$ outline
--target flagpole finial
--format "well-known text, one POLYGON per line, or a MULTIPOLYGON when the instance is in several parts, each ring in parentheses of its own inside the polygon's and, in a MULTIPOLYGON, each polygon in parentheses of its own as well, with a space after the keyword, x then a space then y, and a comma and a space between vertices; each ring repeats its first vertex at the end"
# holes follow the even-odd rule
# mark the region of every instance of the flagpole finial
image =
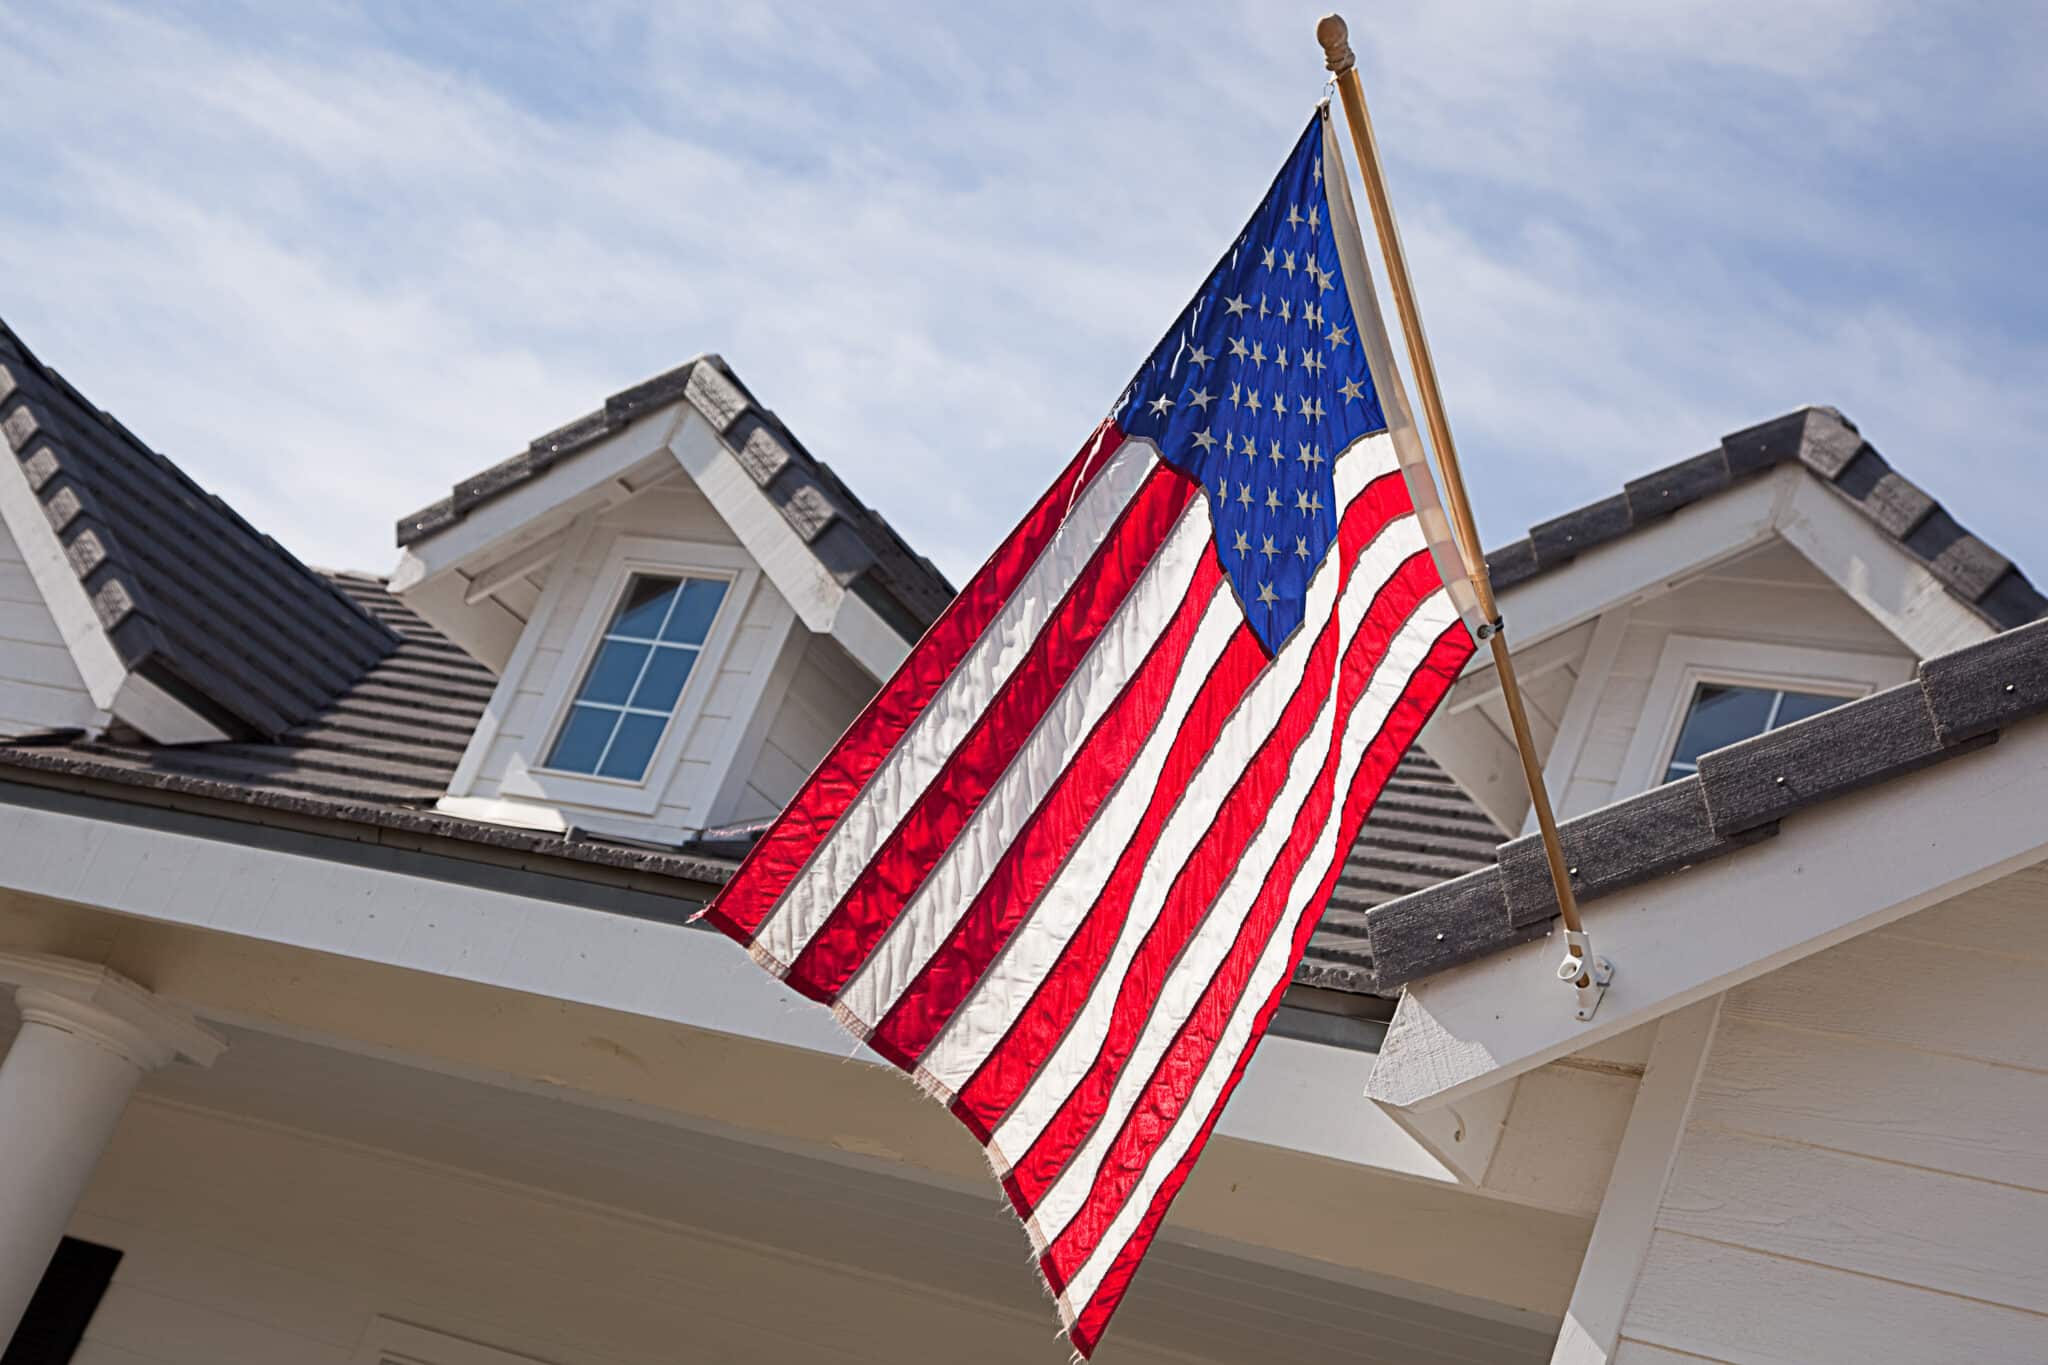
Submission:
POLYGON ((1348 25, 1340 15, 1330 14, 1323 18, 1317 25, 1317 37, 1324 50, 1328 69, 1335 75, 1341 75, 1355 67, 1355 55, 1348 41, 1348 25))

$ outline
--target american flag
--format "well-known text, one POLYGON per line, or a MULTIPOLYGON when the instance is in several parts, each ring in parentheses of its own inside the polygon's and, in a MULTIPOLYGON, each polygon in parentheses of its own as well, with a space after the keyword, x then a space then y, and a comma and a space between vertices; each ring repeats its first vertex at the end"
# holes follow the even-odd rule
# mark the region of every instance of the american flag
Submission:
POLYGON ((1079 1354, 1090 1354, 1279 1003, 1356 834, 1389 774, 1473 651, 1471 599, 1391 365, 1326 107, 1313 118, 1262 203, 1100 428, 940 618, 758 844, 707 914, 755 957, 947 1105, 985 1146, 1079 1354))

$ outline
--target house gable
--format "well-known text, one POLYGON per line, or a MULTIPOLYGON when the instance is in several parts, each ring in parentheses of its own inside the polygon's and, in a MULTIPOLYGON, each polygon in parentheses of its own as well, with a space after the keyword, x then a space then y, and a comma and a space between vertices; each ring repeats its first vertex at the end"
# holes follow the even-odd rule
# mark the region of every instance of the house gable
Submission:
MULTIPOLYGON (((1681 699, 1671 689, 1713 675, 1854 697, 1906 678, 1911 662, 1949 652, 2041 615, 2048 603, 2012 563, 1961 528, 1934 500, 1903 478, 1834 410, 1814 407, 1729 435, 1716 450, 1629 483, 1625 493, 1536 526, 1529 538, 1489 556, 1548 785, 1563 815, 1577 814, 1645 789, 1668 749, 1681 699)), ((1494 671, 1481 655, 1421 737, 1423 745, 1500 826, 1528 829, 1528 800, 1494 671)))
POLYGON ((460 485, 449 500, 401 522, 402 563, 392 583, 403 599, 499 674, 498 686, 439 807, 447 814, 670 845, 730 823, 763 820, 778 812, 950 597, 951 587, 752 400, 716 357, 706 357, 608 400, 605 408, 537 441, 528 453, 460 485), (723 602, 650 760, 637 780, 597 777, 550 764, 622 596, 637 575, 708 579, 723 585, 723 602))
POLYGON ((538 583, 528 618, 440 807, 445 812, 551 830, 576 829, 665 844, 679 843, 711 826, 770 817, 786 803, 878 684, 830 637, 812 632, 689 476, 672 464, 664 475, 603 510, 587 510, 554 538, 554 554, 529 580, 538 583), (628 783, 549 769, 547 759, 622 591, 636 574, 709 576, 729 586, 643 779, 628 783))

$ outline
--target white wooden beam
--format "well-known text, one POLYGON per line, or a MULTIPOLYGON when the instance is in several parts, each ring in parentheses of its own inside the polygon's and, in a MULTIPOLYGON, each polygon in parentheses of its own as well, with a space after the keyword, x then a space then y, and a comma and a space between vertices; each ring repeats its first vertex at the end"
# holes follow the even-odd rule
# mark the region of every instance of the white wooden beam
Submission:
POLYGON ((1785 466, 1675 512, 1666 520, 1593 548, 1562 565, 1501 591, 1498 600, 1512 640, 1522 649, 1594 617, 1613 605, 1659 589, 1766 542, 1774 535, 1783 508, 1798 485, 1812 480, 1802 467, 1785 466))
POLYGON ((71 565, 62 542, 24 476, 0 470, 0 522, 13 541, 95 706, 130 724, 157 743, 174 744, 219 741, 229 736, 205 717, 127 668, 101 625, 91 599, 71 565))
POLYGON ((1368 1084, 1373 1099, 1405 1107, 1436 1107, 1504 1080, 2048 857, 2048 723, 2036 722, 2008 731, 1996 745, 1788 816, 1777 838, 1587 905, 1584 913, 1594 941, 1618 972, 1593 1022, 1576 1020, 1571 993, 1555 980, 1556 943, 1539 939, 1413 984, 1405 991, 1368 1084))
POLYGON ((468 579, 464 595, 464 603, 472 605, 496 594, 506 587, 550 564, 562 550, 564 533, 559 532, 507 556, 468 579))
POLYGON ((406 547, 391 580, 391 590, 403 597, 420 583, 463 567, 473 572, 502 556, 525 547, 594 506, 623 499, 633 490, 620 480, 663 451, 687 412, 694 412, 680 397, 674 404, 644 415, 614 434, 557 462, 548 470, 481 503, 448 528, 427 535, 406 547))
POLYGON ((862 600, 838 584, 705 419, 693 411, 674 434, 669 446, 676 459, 809 630, 834 638, 876 680, 887 679, 908 654, 910 645, 862 600))
POLYGON ((1800 480, 1779 519, 1779 532, 1808 560, 1922 660, 1989 638, 1997 630, 1949 591, 1929 569, 1817 479, 1807 478, 1800 480))
MULTIPOLYGON (((1546 757, 1544 780, 1560 819, 1583 813, 1570 803, 1570 785, 1626 632, 1631 613, 1628 605, 1618 605, 1601 614, 1595 623, 1556 736, 1546 757)), ((1526 814, 1521 833, 1534 832, 1535 818, 1533 809, 1526 814)))
POLYGON ((1616 1159, 1560 1337, 1552 1355, 1552 1365, 1612 1365, 1626 1306, 1647 1254, 1656 1219, 1716 1029, 1723 997, 1716 995, 1669 1016, 1662 1021, 1616 1159))

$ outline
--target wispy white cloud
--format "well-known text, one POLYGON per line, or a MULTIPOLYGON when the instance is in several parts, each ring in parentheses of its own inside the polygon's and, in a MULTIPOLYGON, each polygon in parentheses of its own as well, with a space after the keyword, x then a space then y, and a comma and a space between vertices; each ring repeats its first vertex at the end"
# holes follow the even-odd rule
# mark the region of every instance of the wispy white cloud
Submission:
MULTIPOLYGON (((10 11, 0 67, 18 159, 0 210, 0 310, 49 358, 265 528, 318 562, 388 565, 392 519, 625 385, 702 350, 721 350, 815 449, 957 577, 973 565, 1098 417, 1247 210, 1322 84, 1307 5, 1057 5, 905 15, 894 5, 644 7, 621 1, 453 18, 401 10, 123 7, 10 11)), ((2040 422, 2041 285, 2012 283, 2043 204, 2031 184, 1966 173, 2048 142, 2048 123, 2023 81, 2047 44, 2038 19, 1988 12, 1929 17, 1886 0, 1655 6, 1578 0, 1558 5, 1388 6, 1359 39, 1456 422, 1494 539, 1801 401, 1833 401, 1968 522, 2048 574, 2048 542, 2012 490, 2044 491, 2029 457, 2040 422)))

